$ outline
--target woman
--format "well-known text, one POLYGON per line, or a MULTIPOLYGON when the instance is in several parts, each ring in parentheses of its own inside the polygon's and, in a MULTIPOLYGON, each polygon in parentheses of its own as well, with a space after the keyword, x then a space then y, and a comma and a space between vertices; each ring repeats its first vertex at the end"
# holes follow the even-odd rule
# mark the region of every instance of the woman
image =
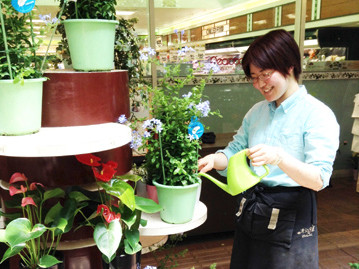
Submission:
POLYGON ((239 205, 237 214, 235 235, 231 261, 231 269, 245 268, 258 269, 277 269, 281 268, 310 269, 318 268, 318 240, 315 192, 328 186, 334 159, 339 143, 339 127, 332 111, 324 104, 307 93, 305 86, 297 84, 302 70, 299 49, 295 41, 289 33, 283 30, 274 30, 255 40, 244 55, 242 62, 244 72, 255 88, 264 96, 265 100, 254 105, 245 116, 239 130, 225 149, 206 156, 198 161, 198 167, 202 173, 216 168, 219 173, 225 176, 229 158, 240 150, 248 148, 247 153, 253 169, 258 175, 262 174, 262 165, 267 164, 271 172, 258 185, 239 195, 239 205))

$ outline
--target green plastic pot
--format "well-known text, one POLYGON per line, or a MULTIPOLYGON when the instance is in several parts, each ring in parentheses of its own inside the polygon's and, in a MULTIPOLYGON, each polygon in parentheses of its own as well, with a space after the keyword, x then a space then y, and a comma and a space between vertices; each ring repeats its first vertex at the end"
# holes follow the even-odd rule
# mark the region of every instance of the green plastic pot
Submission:
POLYGON ((199 195, 200 191, 201 183, 198 183, 186 186, 169 186, 158 183, 154 181, 153 184, 156 186, 159 204, 163 209, 160 213, 161 219, 165 222, 173 224, 181 224, 186 223, 192 220, 195 207, 199 199, 199 195))
POLYGON ((11 136, 31 134, 39 131, 41 127, 42 107, 42 102, 43 82, 47 79, 43 78, 37 79, 25 79, 23 86, 19 83, 14 84, 12 80, 0 80, 0 135, 6 135, 11 136))
POLYGON ((119 22, 115 20, 85 19, 73 19, 63 21, 68 42, 73 68, 79 71, 106 71, 114 69, 114 55, 115 33, 116 27, 119 22))

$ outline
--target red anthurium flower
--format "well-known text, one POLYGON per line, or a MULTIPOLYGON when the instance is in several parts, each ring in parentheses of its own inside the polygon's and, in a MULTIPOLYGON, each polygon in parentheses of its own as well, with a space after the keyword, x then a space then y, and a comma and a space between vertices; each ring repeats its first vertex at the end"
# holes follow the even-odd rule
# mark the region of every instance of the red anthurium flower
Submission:
POLYGON ((101 181, 106 182, 110 181, 113 177, 116 172, 116 171, 111 165, 103 164, 102 166, 102 170, 100 171, 97 169, 93 167, 93 171, 96 178, 101 181))
POLYGON ((40 183, 34 182, 35 183, 31 183, 29 187, 30 190, 32 191, 37 189, 37 186, 35 185, 39 185, 44 188, 44 185, 40 183))
POLYGON ((111 212, 109 208, 105 205, 99 205, 97 209, 97 214, 100 214, 102 211, 102 214, 107 223, 109 223, 115 219, 120 219, 121 217, 121 213, 115 214, 115 212, 111 212))
POLYGON ((116 169, 118 167, 118 163, 113 161, 109 161, 105 164, 102 165, 106 165, 112 167, 114 169, 116 169))
POLYGON ((21 206, 24 207, 27 205, 32 205, 36 206, 36 205, 34 201, 31 197, 25 197, 22 199, 22 203, 21 206))
POLYGON ((27 188, 22 185, 21 185, 20 189, 15 188, 17 187, 11 186, 9 188, 9 192, 10 196, 12 196, 16 194, 23 193, 25 193, 27 190, 27 188))
POLYGON ((27 177, 24 174, 17 172, 15 173, 11 176, 10 181, 9 183, 12 184, 16 182, 17 182, 27 181, 27 177))
POLYGON ((100 164, 101 158, 98 157, 92 154, 82 154, 80 155, 76 155, 77 160, 82 163, 86 165, 93 166, 99 166, 100 164))
POLYGON ((109 209, 106 205, 99 205, 97 209, 97 214, 100 214, 102 211, 102 214, 106 221, 109 223, 113 220, 112 217, 111 213, 109 209))

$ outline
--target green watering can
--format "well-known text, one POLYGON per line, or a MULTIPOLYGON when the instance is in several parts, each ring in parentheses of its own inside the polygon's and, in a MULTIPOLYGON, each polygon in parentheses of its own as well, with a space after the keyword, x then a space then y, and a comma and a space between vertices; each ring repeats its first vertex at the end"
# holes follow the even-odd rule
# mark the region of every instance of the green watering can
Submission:
POLYGON ((237 195, 247 190, 255 185, 260 182, 262 178, 263 178, 269 174, 269 168, 265 165, 263 166, 266 170, 264 174, 260 176, 254 173, 250 167, 248 166, 246 153, 247 149, 245 149, 232 156, 229 160, 227 171, 227 184, 224 183, 205 173, 198 173, 199 176, 203 176, 210 180, 219 187, 225 191, 233 196, 237 195))

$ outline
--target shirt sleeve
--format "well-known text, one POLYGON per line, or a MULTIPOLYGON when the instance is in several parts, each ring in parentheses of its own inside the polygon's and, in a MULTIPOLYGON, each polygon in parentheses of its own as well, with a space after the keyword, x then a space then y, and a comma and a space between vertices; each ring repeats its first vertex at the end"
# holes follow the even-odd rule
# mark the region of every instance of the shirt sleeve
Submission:
POLYGON ((334 160, 339 146, 339 135, 340 127, 333 112, 325 105, 321 105, 317 107, 317 109, 313 110, 305 126, 304 143, 305 162, 314 165, 320 169, 320 175, 323 182, 323 188, 327 187, 332 173, 334 160))

